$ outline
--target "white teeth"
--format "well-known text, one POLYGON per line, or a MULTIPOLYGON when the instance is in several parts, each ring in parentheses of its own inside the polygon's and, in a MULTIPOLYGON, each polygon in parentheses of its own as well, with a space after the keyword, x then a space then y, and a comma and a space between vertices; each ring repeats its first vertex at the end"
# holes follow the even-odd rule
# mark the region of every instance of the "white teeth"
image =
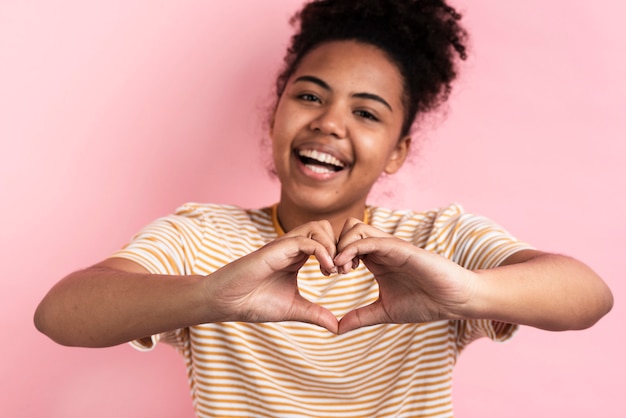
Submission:
POLYGON ((332 155, 314 150, 304 149, 306 150, 300 150, 298 154, 301 156, 318 161, 325 164, 328 164, 343 168, 344 164, 339 160, 332 155))
POLYGON ((311 171, 322 174, 330 173, 334 173, 334 171, 327 168, 315 165, 306 165, 311 171))

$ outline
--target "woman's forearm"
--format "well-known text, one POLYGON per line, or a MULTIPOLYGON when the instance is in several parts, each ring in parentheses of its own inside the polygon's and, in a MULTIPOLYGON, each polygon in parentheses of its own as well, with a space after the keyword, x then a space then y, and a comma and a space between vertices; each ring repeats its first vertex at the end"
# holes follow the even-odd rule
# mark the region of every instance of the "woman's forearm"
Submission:
POLYGON ((477 277, 474 297, 468 309, 470 317, 488 319, 531 326, 552 331, 583 329, 591 326, 612 309, 613 298, 609 289, 599 276, 583 263, 565 256, 535 252, 524 260, 493 269, 476 271, 477 277))
POLYGON ((207 313, 206 295, 202 290, 201 276, 164 276, 124 271, 100 266, 95 266, 71 274, 55 285, 40 303, 35 313, 35 324, 38 329, 55 341, 64 345, 90 347, 106 347, 205 321, 207 313))

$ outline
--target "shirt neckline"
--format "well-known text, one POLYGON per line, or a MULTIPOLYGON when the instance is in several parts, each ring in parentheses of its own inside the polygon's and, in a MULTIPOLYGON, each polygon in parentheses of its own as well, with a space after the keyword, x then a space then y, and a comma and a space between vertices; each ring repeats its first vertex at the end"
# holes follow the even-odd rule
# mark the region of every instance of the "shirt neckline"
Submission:
MULTIPOLYGON (((277 210, 278 203, 271 206, 271 218, 273 226, 278 235, 281 236, 285 234, 285 232, 280 223, 278 219, 277 210)), ((363 223, 370 224, 370 211, 371 207, 368 205, 365 206, 363 218, 363 223)))

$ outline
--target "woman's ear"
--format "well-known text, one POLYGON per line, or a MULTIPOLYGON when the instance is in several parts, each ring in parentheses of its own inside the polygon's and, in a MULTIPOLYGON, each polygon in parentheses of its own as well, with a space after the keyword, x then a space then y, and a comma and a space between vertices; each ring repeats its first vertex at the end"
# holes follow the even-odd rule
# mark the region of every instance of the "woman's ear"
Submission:
POLYGON ((407 157, 410 148, 411 140, 411 136, 407 136, 400 139, 391 154, 384 171, 387 174, 392 174, 398 171, 405 161, 407 157))

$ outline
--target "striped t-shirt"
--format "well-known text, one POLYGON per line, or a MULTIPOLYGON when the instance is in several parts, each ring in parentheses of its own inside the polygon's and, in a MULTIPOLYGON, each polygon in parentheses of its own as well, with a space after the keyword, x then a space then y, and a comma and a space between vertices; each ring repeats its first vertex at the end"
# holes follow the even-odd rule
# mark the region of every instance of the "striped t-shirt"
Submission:
MULTIPOLYGON (((298 322, 260 323, 240 323, 236 322, 204 324, 153 336, 151 345, 138 340, 131 344, 140 349, 149 349, 160 340, 174 345, 185 358, 194 405, 199 417, 453 417, 451 394, 452 369, 460 351, 472 340, 485 336, 502 342, 512 336, 517 326, 485 320, 440 321, 416 324, 386 324, 362 328, 343 335, 335 335, 320 327, 298 322)), ((193 203, 182 206, 175 214, 158 220, 143 229, 125 248, 113 255, 136 261, 154 274, 188 275, 193 274, 208 275, 226 264, 255 250, 278 237, 282 232, 276 218, 275 207, 251 210, 231 206, 193 203)), ((367 221, 378 229, 448 258, 469 269, 494 268, 514 252, 531 247, 512 238, 505 230, 485 218, 467 214, 456 204, 443 209, 423 212, 393 210, 377 207, 367 207, 367 221)), ((298 285, 304 297, 329 309, 339 318, 356 308, 377 300, 378 288, 373 276, 363 265, 345 275, 323 276, 315 259, 311 257, 299 272, 298 285)))

